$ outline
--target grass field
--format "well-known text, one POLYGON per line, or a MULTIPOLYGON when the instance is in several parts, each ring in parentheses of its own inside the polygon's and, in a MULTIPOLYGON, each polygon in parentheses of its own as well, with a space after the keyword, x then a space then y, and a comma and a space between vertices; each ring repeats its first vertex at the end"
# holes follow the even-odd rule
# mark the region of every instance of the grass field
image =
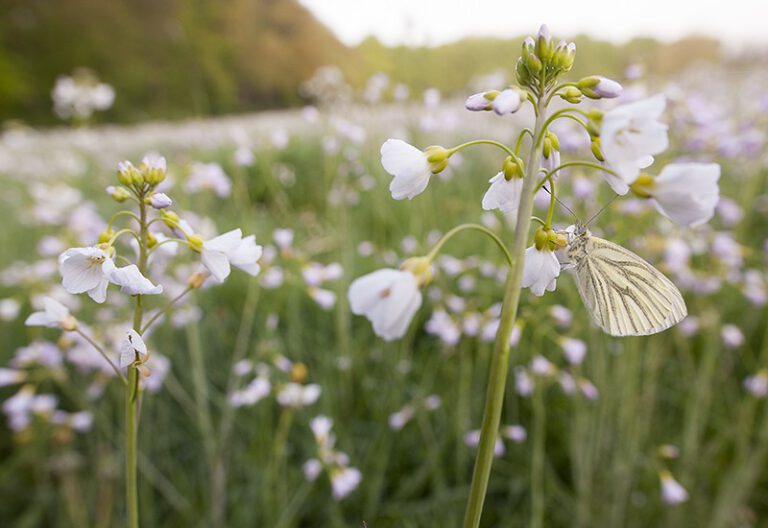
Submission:
MULTIPOLYGON (((58 399, 32 413, 30 422, 0 424, 0 523, 4 526, 118 526, 124 516, 122 465, 123 389, 97 353, 61 331, 23 326, 43 294, 58 298, 116 354, 121 326, 131 320, 130 303, 113 288, 105 305, 64 294, 56 266, 57 255, 67 247, 92 245, 118 206, 106 193, 118 162, 156 152, 168 158, 173 209, 207 236, 240 227, 266 248, 256 279, 236 270, 225 284, 195 291, 149 338, 153 375, 141 408, 139 471, 141 516, 144 526, 385 527, 460 526, 475 454, 466 435, 479 429, 493 337, 502 295, 503 260, 490 242, 466 232, 446 245, 424 303, 405 338, 388 344, 375 336, 367 320, 350 314, 346 293, 353 278, 428 251, 440 234, 462 222, 481 222, 509 242, 514 229, 505 217, 481 211, 480 199, 504 158, 492 150, 467 151, 418 198, 396 203, 387 190, 390 178, 380 166, 379 147, 387 137, 402 137, 417 145, 452 145, 480 136, 512 143, 528 114, 510 119, 464 112, 461 100, 415 102, 398 105, 343 106, 197 122, 47 131, 7 130, 0 141, 0 199, 4 212, 0 232, 1 362, 25 373, 24 386, 58 399), (337 446, 363 475, 358 487, 336 501, 326 472, 308 481, 306 461, 318 455, 309 421, 320 414, 332 418, 337 446), (320 398, 305 406, 283 406, 276 396, 289 380, 320 385, 320 398), (252 405, 243 401, 241 392, 257 375, 270 381, 270 393, 252 405), (232 192, 210 188, 223 180, 199 163, 219 163, 232 192), (89 412, 94 420, 81 427, 55 410, 89 412)), ((690 317, 672 330, 647 338, 610 338, 592 326, 571 277, 562 276, 556 291, 539 298, 524 291, 502 424, 516 427, 495 462, 482 526, 563 526, 594 527, 762 527, 768 518, 768 409, 764 400, 768 385, 768 327, 766 314, 767 164, 764 133, 768 108, 755 92, 765 74, 758 68, 735 75, 715 70, 630 88, 631 93, 666 91, 670 102, 666 114, 673 146, 658 163, 680 158, 720 162, 722 199, 716 217, 704 228, 682 231, 638 199, 619 199, 593 222, 593 231, 637 252, 665 272, 684 291, 690 317), (667 470, 686 488, 690 500, 674 505, 663 501, 659 476, 667 470), (581 340, 588 350, 582 363, 564 353, 579 345, 565 339, 581 340), (539 355, 553 364, 543 370, 531 362, 539 355)), ((574 170, 562 176, 565 202, 584 220, 613 196, 600 175, 574 170)), ((196 256, 185 253, 156 271, 176 294, 198 263, 196 256)), ((560 130, 564 157, 584 146, 573 129, 560 130)), ((0 401, 9 402, 22 385, 0 387, 0 401)), ((567 210, 556 210, 559 226, 574 223, 567 210)), ((157 297, 148 301, 149 311, 164 305, 157 297)))

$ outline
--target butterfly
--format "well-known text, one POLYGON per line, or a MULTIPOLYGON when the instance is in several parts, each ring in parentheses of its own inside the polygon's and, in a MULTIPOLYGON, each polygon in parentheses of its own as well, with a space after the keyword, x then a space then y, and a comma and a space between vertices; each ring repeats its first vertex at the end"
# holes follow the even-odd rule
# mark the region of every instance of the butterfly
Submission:
POLYGON ((654 334, 667 329, 679 322, 687 316, 687 309, 681 294, 675 285, 659 271, 636 254, 619 245, 592 235, 584 225, 578 225, 572 230, 565 231, 568 241, 566 253, 574 273, 578 290, 584 304, 590 310, 594 322, 604 331, 613 336, 637 336, 654 334))

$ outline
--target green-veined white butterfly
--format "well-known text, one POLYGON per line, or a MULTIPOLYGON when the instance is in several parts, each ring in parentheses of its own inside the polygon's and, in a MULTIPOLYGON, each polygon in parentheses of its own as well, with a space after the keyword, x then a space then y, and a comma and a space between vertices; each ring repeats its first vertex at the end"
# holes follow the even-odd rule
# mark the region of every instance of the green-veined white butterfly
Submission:
POLYGON ((583 225, 577 225, 574 230, 567 232, 568 242, 566 253, 571 263, 580 295, 585 305, 589 309, 596 324, 607 333, 613 336, 638 336, 658 333, 680 322, 687 314, 686 305, 677 287, 659 271, 636 254, 619 245, 591 235, 590 231, 583 225))

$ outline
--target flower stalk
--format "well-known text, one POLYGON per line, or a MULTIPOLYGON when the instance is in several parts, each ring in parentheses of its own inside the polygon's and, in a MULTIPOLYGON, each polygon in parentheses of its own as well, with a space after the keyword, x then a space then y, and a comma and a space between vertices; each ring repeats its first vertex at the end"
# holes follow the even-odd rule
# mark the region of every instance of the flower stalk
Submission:
POLYGON ((482 426, 464 522, 464 528, 477 528, 479 525, 494 456, 494 448, 499 428, 509 366, 510 352, 510 337, 516 318, 520 298, 524 259, 533 209, 534 198, 537 182, 536 178, 540 162, 541 153, 540 144, 545 131, 545 124, 547 120, 546 106, 539 105, 533 136, 535 138, 530 153, 518 211, 516 228, 512 249, 512 263, 507 278, 500 322, 495 341, 490 369, 482 426))

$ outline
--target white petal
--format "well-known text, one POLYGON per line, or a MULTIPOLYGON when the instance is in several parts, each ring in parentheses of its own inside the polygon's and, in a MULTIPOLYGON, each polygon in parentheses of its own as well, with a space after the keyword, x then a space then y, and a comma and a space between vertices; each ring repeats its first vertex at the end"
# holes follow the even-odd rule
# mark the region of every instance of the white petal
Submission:
POLYGON ((231 269, 229 259, 225 253, 218 251, 209 250, 204 247, 202 252, 201 259, 203 264, 211 273, 216 280, 221 283, 229 276, 231 269))

